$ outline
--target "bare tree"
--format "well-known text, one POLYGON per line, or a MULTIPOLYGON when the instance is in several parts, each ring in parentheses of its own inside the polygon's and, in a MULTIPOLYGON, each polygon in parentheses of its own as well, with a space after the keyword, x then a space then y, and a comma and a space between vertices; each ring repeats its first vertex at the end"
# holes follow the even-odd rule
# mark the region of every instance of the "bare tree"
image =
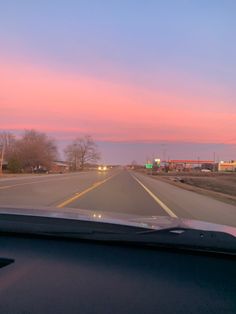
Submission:
POLYGON ((65 149, 64 151, 66 158, 70 165, 71 170, 75 171, 78 170, 79 170, 80 164, 80 148, 79 143, 75 140, 74 139, 73 143, 69 144, 65 149))
POLYGON ((93 139, 91 135, 84 135, 86 136, 76 138, 73 142, 66 147, 65 152, 66 157, 71 166, 72 170, 79 170, 79 169, 83 170, 86 163, 88 163, 97 162, 100 158, 100 154, 98 150, 97 146, 93 139))
POLYGON ((46 134, 38 132, 34 130, 26 130, 21 139, 17 141, 16 149, 14 156, 23 169, 26 171, 32 170, 36 168, 43 167, 47 169, 50 169, 52 163, 57 157, 57 147, 54 140, 48 137, 46 134))

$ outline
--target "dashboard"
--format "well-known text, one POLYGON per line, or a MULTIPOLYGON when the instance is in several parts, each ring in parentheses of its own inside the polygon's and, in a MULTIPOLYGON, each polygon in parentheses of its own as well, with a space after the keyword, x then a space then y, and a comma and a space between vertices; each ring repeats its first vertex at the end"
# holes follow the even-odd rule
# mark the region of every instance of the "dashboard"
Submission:
POLYGON ((11 235, 1 234, 0 242, 0 313, 45 313, 165 313, 236 313, 236 257, 219 256, 168 250, 153 248, 137 247, 129 245, 115 245, 86 241, 57 238, 33 237, 28 237, 24 235, 11 235))

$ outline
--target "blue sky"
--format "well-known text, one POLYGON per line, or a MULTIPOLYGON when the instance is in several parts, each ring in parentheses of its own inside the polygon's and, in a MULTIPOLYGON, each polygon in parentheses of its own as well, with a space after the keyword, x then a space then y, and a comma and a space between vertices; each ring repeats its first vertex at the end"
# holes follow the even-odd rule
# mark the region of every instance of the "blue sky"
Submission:
POLYGON ((37 62, 48 63, 60 67, 70 67, 76 71, 81 70, 97 71, 100 76, 99 66, 108 63, 114 64, 115 67, 133 70, 141 74, 143 70, 151 72, 156 67, 162 70, 172 67, 204 77, 222 81, 219 75, 232 74, 228 79, 231 84, 236 84, 233 74, 236 66, 235 56, 236 52, 235 32, 236 26, 235 14, 236 6, 235 1, 141 1, 137 0, 115 1, 70 1, 10 1, 1 1, 1 26, 0 33, 7 52, 16 53, 8 50, 9 46, 18 50, 19 56, 32 58, 37 62))

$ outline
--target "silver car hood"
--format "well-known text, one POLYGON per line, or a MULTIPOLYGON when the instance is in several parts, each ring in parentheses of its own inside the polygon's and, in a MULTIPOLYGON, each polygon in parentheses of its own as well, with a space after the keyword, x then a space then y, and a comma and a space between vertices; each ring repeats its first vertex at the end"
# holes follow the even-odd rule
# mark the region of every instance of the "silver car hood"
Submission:
POLYGON ((88 221, 102 223, 113 224, 145 228, 156 230, 162 230, 170 228, 182 228, 199 230, 223 232, 236 237, 236 228, 229 226, 212 223, 203 221, 165 216, 147 216, 133 215, 121 213, 106 212, 102 211, 67 208, 62 209, 50 207, 39 207, 35 208, 29 207, 9 207, 5 206, 0 208, 0 214, 19 215, 33 216, 63 219, 70 219, 82 221, 88 221))

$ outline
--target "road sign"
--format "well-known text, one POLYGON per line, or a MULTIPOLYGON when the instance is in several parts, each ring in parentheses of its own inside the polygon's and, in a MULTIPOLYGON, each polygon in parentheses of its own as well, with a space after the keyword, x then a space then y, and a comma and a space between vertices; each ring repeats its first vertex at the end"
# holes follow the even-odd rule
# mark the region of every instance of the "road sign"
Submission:
POLYGON ((146 166, 146 169, 152 169, 153 168, 153 164, 149 163, 148 163, 144 166, 146 166))

